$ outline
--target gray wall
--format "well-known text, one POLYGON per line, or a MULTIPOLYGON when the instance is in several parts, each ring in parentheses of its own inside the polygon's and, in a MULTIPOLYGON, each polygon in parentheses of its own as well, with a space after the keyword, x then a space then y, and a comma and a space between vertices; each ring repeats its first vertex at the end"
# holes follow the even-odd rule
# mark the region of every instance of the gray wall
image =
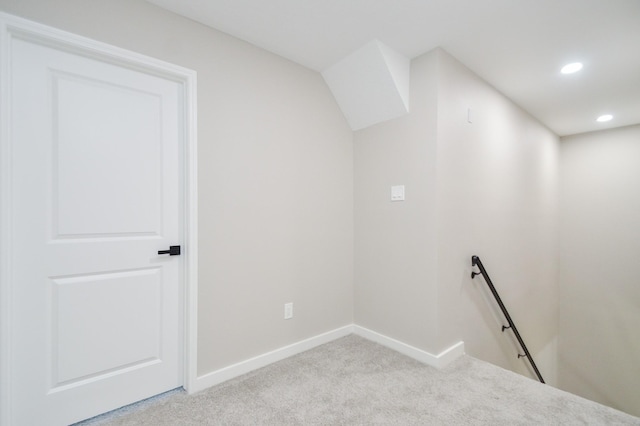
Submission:
POLYGON ((437 54, 433 52, 412 61, 411 72, 410 115, 379 124, 355 133, 354 143, 355 163, 355 320, 357 324, 427 351, 436 352, 437 327, 436 257, 436 174, 435 163, 437 108, 437 54), (406 201, 390 202, 391 185, 405 185, 406 201))
POLYGON ((467 353, 530 376, 526 362, 517 359, 517 348, 509 333, 501 334, 502 317, 481 279, 470 280, 470 257, 475 253, 483 259, 547 380, 553 384, 555 377, 557 325, 556 244, 558 137, 442 50, 435 50, 412 61, 411 113, 406 116, 355 133, 355 192, 356 234, 355 277, 356 323, 435 354, 464 339, 467 353), (390 185, 406 184, 407 201, 390 202, 390 185), (469 106, 472 110, 473 124, 466 121, 469 106))
POLYGON ((559 386, 563 389, 625 411, 640 417, 640 245, 640 125, 565 137, 561 141, 561 201, 560 291, 559 386))
POLYGON ((353 322, 353 172, 352 133, 327 87, 319 74, 224 34, 139 0, 1 0, 0 10, 196 70, 198 74, 199 191, 200 269, 199 277, 198 372, 203 374, 353 322), (294 302, 294 319, 283 321, 283 304, 294 302))
POLYGON ((558 137, 532 117, 445 52, 440 52, 438 107, 438 281, 440 344, 444 348, 462 339, 469 354, 532 377, 527 361, 517 359, 518 347, 510 331, 501 333, 501 324, 507 324, 480 276, 471 281, 470 255, 480 256, 513 319, 547 382, 555 384, 557 323, 557 225, 558 137), (468 122, 468 108, 473 122, 468 122))

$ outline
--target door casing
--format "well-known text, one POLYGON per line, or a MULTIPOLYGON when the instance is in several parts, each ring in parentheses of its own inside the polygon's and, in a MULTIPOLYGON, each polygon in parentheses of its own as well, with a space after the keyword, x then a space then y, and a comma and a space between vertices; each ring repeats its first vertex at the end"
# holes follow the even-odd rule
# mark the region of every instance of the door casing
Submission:
POLYGON ((197 127, 196 72, 192 70, 53 28, 5 13, 0 12, 0 306, 0 403, 0 425, 10 425, 12 417, 12 407, 11 382, 20 379, 12 376, 11 342, 13 329, 12 318, 12 250, 11 245, 12 216, 10 201, 12 197, 12 174, 10 134, 11 95, 9 80, 11 39, 26 39, 88 57, 149 73, 178 82, 183 86, 184 133, 182 138, 184 158, 181 188, 183 199, 182 225, 184 230, 183 253, 185 266, 183 279, 184 287, 184 380, 183 387, 188 391, 193 388, 197 375, 197 281, 198 277, 197 186, 197 127))

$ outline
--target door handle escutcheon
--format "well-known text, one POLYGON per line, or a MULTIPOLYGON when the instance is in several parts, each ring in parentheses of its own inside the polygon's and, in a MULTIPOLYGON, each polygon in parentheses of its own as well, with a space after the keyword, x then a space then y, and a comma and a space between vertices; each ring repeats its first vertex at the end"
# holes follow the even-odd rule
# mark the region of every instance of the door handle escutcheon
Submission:
POLYGON ((159 255, 164 254, 168 254, 171 256, 180 255, 181 253, 181 248, 178 244, 178 246, 170 246, 170 249, 168 250, 162 250, 158 251, 158 253, 159 255))

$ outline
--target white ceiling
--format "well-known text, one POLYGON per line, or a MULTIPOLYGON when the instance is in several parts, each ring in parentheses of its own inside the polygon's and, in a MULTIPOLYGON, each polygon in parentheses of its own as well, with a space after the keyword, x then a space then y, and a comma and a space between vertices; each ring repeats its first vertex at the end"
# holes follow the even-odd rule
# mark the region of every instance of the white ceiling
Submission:
POLYGON ((148 0, 153 3, 237 37, 310 68, 321 72, 375 38, 408 57, 413 58, 438 46, 443 48, 558 134, 565 135, 640 123, 640 0, 268 0, 148 0), (584 62, 584 68, 580 73, 568 76, 560 74, 561 65, 576 61, 584 62), (614 119, 608 123, 596 123, 596 117, 606 113, 614 114, 614 119))

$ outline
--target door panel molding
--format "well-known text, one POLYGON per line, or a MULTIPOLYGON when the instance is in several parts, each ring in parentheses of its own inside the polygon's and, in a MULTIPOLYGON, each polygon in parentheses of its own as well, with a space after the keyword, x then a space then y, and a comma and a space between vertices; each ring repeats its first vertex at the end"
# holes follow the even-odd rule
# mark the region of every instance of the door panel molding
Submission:
POLYGON ((197 375, 197 281, 198 277, 197 176, 197 122, 196 71, 63 31, 8 14, 0 12, 0 202, 0 378, 0 425, 12 425, 12 396, 10 392, 12 385, 18 378, 12 376, 12 366, 15 361, 10 357, 14 330, 12 294, 14 284, 12 266, 14 260, 11 243, 14 238, 12 224, 12 178, 14 171, 11 162, 11 107, 12 103, 10 85, 11 45, 16 40, 23 40, 79 55, 176 82, 182 87, 184 119, 181 131, 183 156, 181 190, 183 195, 181 217, 184 232, 183 251, 184 262, 183 275, 184 304, 183 309, 184 335, 184 388, 188 391, 193 390, 197 375))

